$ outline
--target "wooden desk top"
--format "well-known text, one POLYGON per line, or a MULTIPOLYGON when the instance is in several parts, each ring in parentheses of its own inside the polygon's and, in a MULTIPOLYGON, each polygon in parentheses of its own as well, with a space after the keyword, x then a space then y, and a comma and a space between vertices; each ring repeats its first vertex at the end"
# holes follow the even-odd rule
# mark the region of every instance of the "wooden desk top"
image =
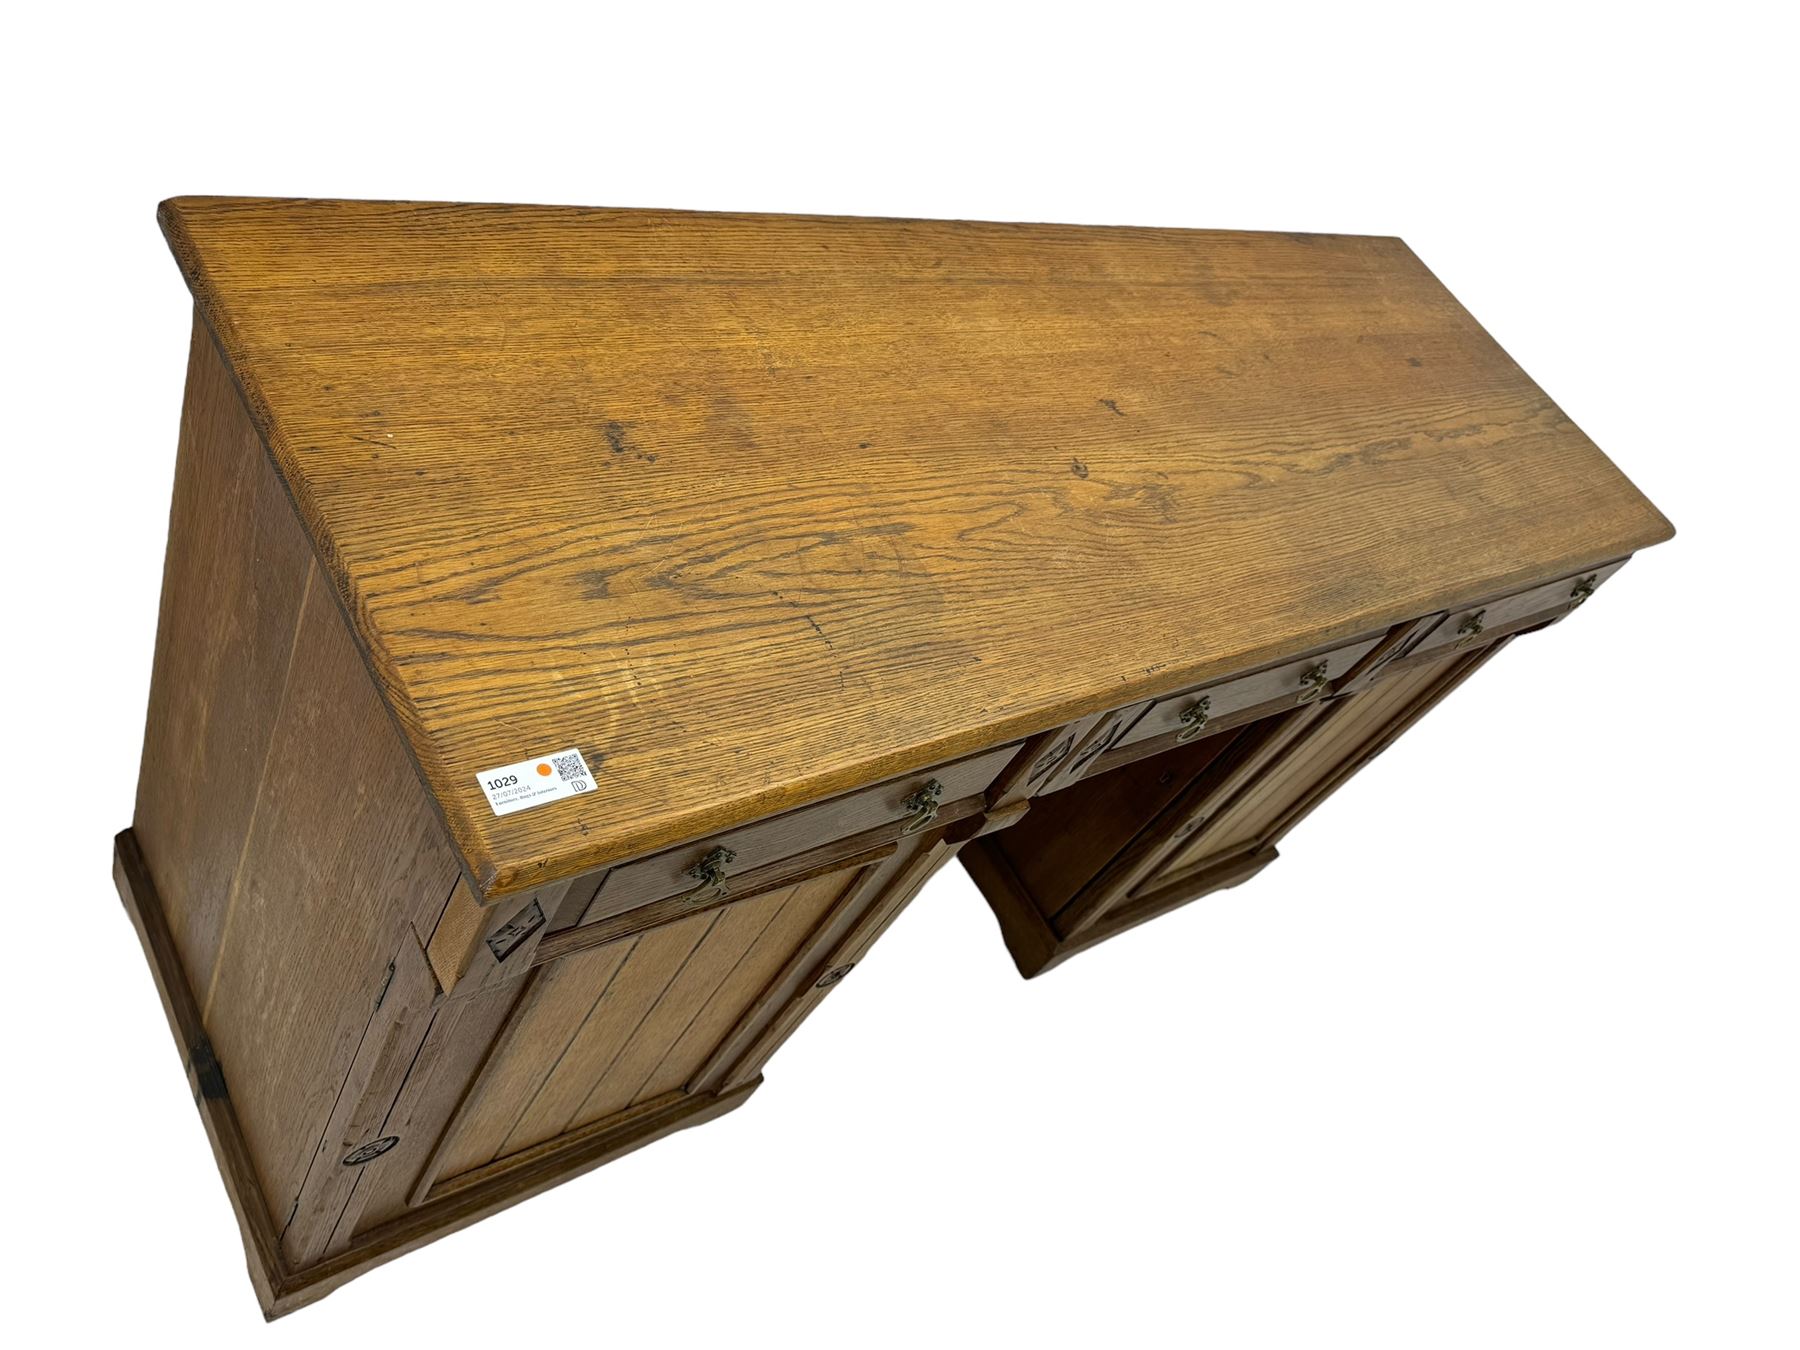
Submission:
POLYGON ((1397 238, 468 205, 179 198, 162 204, 161 224, 347 606, 353 625, 479 887, 496 896, 691 838, 1123 703, 1619 556, 1670 537, 1669 523, 1501 350, 1397 238), (477 773, 574 745, 596 766, 596 791, 502 817, 487 806, 477 773))

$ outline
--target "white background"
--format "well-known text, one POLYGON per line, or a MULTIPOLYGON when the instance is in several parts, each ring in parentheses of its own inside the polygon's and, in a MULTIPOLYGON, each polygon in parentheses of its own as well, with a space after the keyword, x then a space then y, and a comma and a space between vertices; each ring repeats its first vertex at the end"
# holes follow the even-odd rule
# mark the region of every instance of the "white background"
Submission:
POLYGON ((5 84, 6 308, 4 864, 9 881, 2 1337, 24 1345, 88 1336, 215 1345, 697 1344, 1791 1347, 1800 1341, 1800 980, 1793 830, 1795 344, 1793 46, 1744 7, 1306 6, 881 7, 473 7, 36 6, 12 16, 5 84), (1296 833, 1270 871, 1023 984, 961 871, 944 874, 781 1058, 750 1105, 390 1265, 263 1331, 237 1236, 140 951, 108 881, 110 839, 132 810, 190 309, 152 214, 175 193, 377 196, 1397 233, 1680 528, 1678 539, 1639 558, 1572 622, 1517 645, 1296 833))

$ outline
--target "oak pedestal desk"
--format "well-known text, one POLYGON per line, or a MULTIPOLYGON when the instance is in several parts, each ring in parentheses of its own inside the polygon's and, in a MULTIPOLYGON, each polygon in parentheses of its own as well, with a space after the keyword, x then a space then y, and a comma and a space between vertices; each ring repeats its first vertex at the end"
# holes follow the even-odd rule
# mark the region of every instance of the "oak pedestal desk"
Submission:
POLYGON ((187 198, 164 203, 159 220, 197 301, 138 799, 114 860, 242 1231, 264 1313, 286 1313, 381 1262, 747 1098, 773 1051, 837 988, 938 866, 962 858, 1024 975, 1263 868, 1303 816, 1513 639, 1564 619, 1670 525, 1394 238, 423 204, 187 198))

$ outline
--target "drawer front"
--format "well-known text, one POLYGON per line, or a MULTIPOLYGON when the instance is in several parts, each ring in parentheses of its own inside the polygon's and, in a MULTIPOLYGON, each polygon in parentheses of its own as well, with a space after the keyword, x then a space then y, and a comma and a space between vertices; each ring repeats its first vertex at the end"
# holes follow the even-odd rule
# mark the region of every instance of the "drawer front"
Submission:
POLYGON ((937 807, 984 793, 1017 752, 1018 744, 1009 744, 743 827, 614 868, 606 877, 582 921, 587 924, 674 895, 731 886, 732 877, 777 863, 833 841, 891 826, 895 835, 929 824, 937 807))
POLYGON ((1409 665, 1423 657, 1474 646, 1506 634, 1520 626, 1558 617, 1577 608, 1626 562, 1619 560, 1496 600, 1452 610, 1404 658, 1409 665))
POLYGON ((1233 719, 1245 720, 1287 707, 1309 702, 1328 691, 1329 684, 1343 678, 1385 635, 1377 633, 1327 651, 1298 658, 1249 674, 1233 677, 1159 700, 1133 724, 1117 744, 1126 745, 1174 733, 1191 732, 1196 735, 1233 724, 1233 719))

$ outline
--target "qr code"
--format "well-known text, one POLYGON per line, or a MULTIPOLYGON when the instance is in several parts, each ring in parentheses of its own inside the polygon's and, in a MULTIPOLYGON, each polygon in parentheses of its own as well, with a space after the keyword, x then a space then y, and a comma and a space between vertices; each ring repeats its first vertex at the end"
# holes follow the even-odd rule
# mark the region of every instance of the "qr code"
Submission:
POLYGON ((569 754, 551 757, 552 762, 560 778, 565 781, 585 779, 589 776, 581 756, 577 751, 569 754))

